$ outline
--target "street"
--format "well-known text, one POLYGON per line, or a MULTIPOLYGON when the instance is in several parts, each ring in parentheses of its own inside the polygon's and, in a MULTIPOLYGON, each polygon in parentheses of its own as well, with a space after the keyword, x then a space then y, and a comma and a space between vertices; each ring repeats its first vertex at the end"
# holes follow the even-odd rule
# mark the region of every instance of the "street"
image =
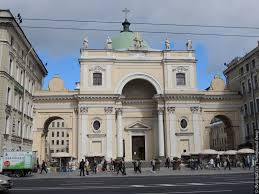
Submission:
POLYGON ((64 194, 69 193, 110 193, 122 193, 151 194, 174 194, 181 193, 179 194, 190 193, 215 193, 238 194, 253 194, 253 173, 249 174, 229 174, 207 175, 189 175, 177 176, 179 175, 171 176, 146 176, 124 177, 119 176, 117 177, 100 177, 66 178, 34 179, 14 179, 14 186, 10 193, 41 193, 56 194, 60 193, 64 194))

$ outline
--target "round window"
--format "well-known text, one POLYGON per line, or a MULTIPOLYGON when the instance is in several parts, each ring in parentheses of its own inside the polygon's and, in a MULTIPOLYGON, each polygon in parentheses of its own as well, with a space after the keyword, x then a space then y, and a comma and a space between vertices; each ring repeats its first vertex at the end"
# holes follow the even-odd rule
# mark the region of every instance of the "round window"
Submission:
POLYGON ((97 120, 96 119, 93 123, 93 127, 95 130, 99 130, 100 128, 100 122, 97 120))
POLYGON ((187 127, 187 123, 186 119, 182 119, 180 122, 180 124, 181 128, 185 129, 187 127))

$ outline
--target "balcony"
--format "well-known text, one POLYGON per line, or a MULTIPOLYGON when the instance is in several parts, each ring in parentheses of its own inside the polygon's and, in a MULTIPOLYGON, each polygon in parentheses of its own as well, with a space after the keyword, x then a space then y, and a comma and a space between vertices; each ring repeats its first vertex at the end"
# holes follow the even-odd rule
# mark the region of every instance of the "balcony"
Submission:
POLYGON ((33 140, 25 138, 23 138, 23 143, 28 145, 32 145, 33 141, 33 140))
POLYGON ((22 143, 22 138, 20 136, 12 135, 11 138, 12 143, 22 143))
POLYGON ((11 105, 8 105, 7 103, 6 107, 5 112, 10 115, 12 111, 12 109, 11 105))

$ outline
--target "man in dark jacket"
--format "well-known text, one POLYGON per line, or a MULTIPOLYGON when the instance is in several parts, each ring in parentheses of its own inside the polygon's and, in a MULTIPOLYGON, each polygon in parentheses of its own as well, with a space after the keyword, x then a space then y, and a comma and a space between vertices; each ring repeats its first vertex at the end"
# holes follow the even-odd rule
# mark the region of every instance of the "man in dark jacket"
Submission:
POLYGON ((80 173, 80 177, 81 175, 85 176, 85 169, 84 171, 85 163, 83 159, 82 160, 79 165, 80 173))
POLYGON ((42 174, 43 169, 46 173, 47 175, 47 170, 45 161, 43 159, 41 167, 41 171, 40 174, 42 174))

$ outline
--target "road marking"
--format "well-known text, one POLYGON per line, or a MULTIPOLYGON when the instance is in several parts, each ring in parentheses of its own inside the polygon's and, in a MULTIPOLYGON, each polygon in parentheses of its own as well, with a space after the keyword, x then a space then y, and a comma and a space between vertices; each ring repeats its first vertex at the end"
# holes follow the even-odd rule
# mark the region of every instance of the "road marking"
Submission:
POLYGON ((73 186, 73 185, 75 186, 80 185, 78 186, 83 185, 93 185, 104 184, 100 182, 99 183, 97 182, 84 182, 82 183, 78 182, 76 183, 67 183, 59 184, 57 185, 63 186, 67 185, 68 186, 73 186))
POLYGON ((195 185, 200 186, 205 185, 207 184, 201 183, 186 183, 189 185, 195 185))
POLYGON ((144 185, 129 185, 129 187, 138 187, 136 188, 143 187, 148 187, 144 185))
POLYGON ((171 187, 176 186, 178 185, 172 184, 156 184, 158 185, 166 187, 171 187))
POLYGON ((206 190, 203 190, 199 191, 181 191, 169 192, 165 192, 157 193, 159 192, 153 193, 148 192, 150 193, 136 193, 139 194, 175 194, 179 193, 177 194, 193 193, 218 193, 227 192, 231 192, 234 190, 208 190, 204 191, 206 190))

